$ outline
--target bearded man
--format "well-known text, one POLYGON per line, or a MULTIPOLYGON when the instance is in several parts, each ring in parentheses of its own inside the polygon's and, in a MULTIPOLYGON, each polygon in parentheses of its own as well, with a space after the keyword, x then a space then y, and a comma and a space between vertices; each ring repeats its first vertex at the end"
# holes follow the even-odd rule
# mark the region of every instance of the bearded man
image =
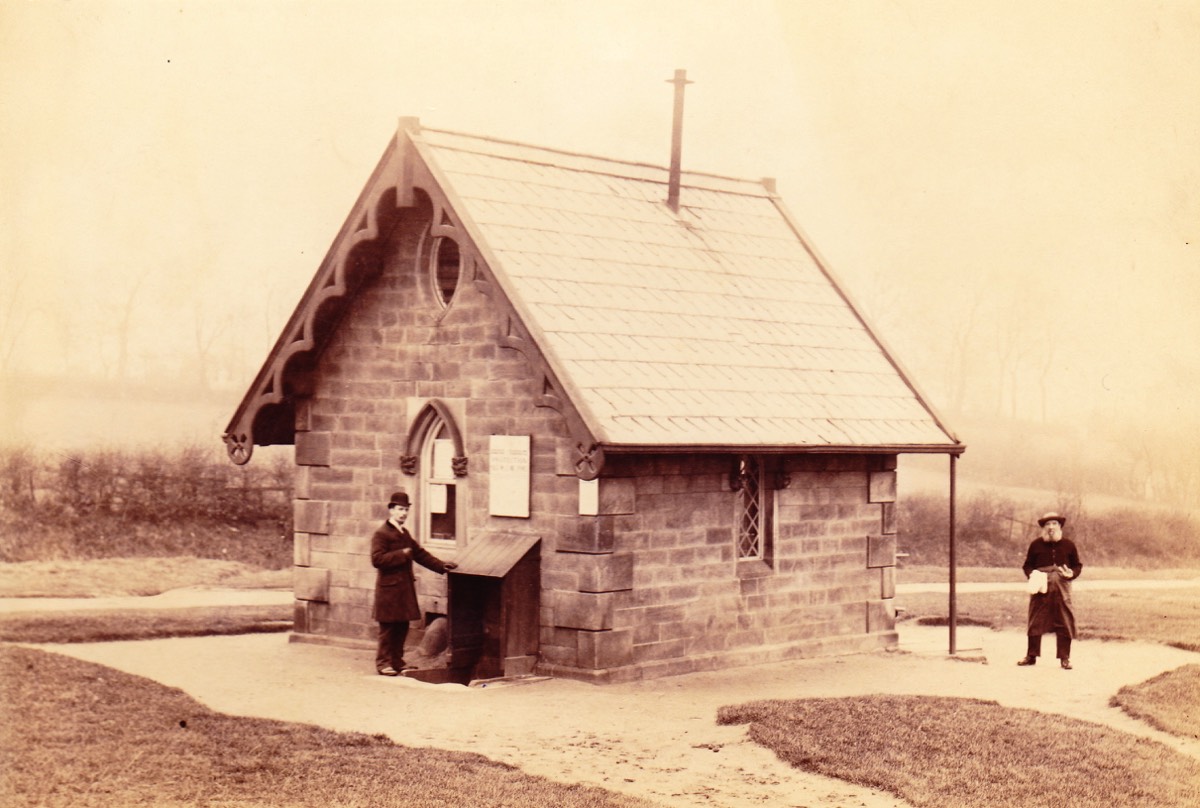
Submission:
POLYGON ((1076 545, 1062 535, 1067 518, 1056 512, 1049 512, 1037 520, 1042 533, 1029 546, 1023 568, 1024 575, 1031 581, 1027 628, 1028 644, 1026 656, 1017 662, 1019 666, 1034 666, 1040 654, 1042 634, 1053 632, 1057 638, 1057 656, 1064 671, 1072 669, 1070 658, 1071 644, 1076 632, 1075 618, 1071 601, 1071 582, 1081 574, 1082 568, 1076 545))

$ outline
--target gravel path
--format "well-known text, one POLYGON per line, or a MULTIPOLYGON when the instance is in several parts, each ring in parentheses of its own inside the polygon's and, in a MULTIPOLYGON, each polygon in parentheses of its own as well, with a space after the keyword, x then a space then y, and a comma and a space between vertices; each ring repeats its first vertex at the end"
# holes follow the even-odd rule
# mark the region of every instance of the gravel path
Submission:
POLYGON ((1108 706, 1109 697, 1121 687, 1200 659, 1194 654, 1154 644, 1079 641, 1074 655, 1075 671, 1063 671, 1053 664, 1019 669, 1012 663, 1024 653, 1024 634, 960 626, 958 637, 963 656, 991 663, 945 657, 947 629, 901 624, 901 652, 815 659, 623 684, 599 686, 555 678, 471 688, 375 676, 370 653, 287 641, 287 635, 272 634, 45 647, 179 687, 211 708, 227 713, 309 723, 339 730, 386 734, 400 744, 472 751, 558 781, 588 783, 639 796, 670 806, 863 806, 870 808, 905 805, 888 795, 794 770, 746 739, 745 726, 717 727, 715 717, 719 706, 764 698, 793 698, 893 693, 972 697, 1094 721, 1161 742, 1200 758, 1200 745, 1157 732, 1108 706))

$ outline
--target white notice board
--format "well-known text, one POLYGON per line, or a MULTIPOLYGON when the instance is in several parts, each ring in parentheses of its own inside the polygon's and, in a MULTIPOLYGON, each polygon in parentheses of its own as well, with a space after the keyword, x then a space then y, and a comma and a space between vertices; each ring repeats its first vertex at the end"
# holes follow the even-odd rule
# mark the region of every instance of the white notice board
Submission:
POLYGON ((489 511, 491 515, 529 518, 530 511, 530 436, 491 435, 489 442, 489 511))

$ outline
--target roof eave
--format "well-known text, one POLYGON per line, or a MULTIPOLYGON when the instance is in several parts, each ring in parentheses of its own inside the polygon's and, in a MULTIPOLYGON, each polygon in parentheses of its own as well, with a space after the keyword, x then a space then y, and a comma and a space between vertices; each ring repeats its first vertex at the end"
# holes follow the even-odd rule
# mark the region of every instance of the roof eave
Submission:
POLYGON ((820 270, 891 364, 901 379, 928 413, 941 431, 958 446, 962 445, 958 437, 918 385, 886 341, 877 333, 863 313, 862 309, 840 281, 828 262, 819 251, 779 196, 772 193, 771 198, 774 205, 820 270))
POLYGON ((606 443, 601 446, 607 454, 650 454, 655 453, 672 454, 693 453, 716 454, 935 454, 962 455, 968 447, 963 443, 943 444, 888 444, 866 445, 830 444, 813 445, 793 444, 713 444, 691 443, 665 444, 618 444, 606 443))
POLYGON ((407 196, 411 189, 409 154, 402 136, 410 128, 418 125, 415 118, 402 118, 397 133, 392 137, 314 275, 251 384, 239 403, 222 436, 231 460, 239 465, 248 462, 256 445, 294 444, 295 423, 274 423, 280 416, 287 417, 292 411, 284 373, 290 361, 302 355, 322 348, 313 332, 312 319, 316 310, 330 298, 344 298, 352 289, 347 285, 346 269, 341 265, 349 249, 363 241, 375 239, 390 225, 391 214, 409 203, 407 196), (258 421, 264 413, 272 414, 267 423, 258 421), (396 197, 385 196, 392 190, 396 197))

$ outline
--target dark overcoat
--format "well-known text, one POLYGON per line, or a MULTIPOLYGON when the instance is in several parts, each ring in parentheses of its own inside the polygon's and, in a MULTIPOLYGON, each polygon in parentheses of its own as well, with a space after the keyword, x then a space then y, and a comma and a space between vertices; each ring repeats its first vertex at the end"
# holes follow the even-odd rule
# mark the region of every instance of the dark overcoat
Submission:
POLYGON ((414 561, 440 574, 445 574, 445 563, 420 546, 405 527, 398 529, 388 520, 371 537, 371 561, 377 572, 373 618, 378 622, 403 622, 421 619, 421 614, 415 592, 413 565, 414 561))
POLYGON ((1071 595, 1071 582, 1079 577, 1083 568, 1076 546, 1066 538, 1053 543, 1040 538, 1030 544, 1023 569, 1027 578, 1035 568, 1048 574, 1047 592, 1030 596, 1027 623, 1027 634, 1032 636, 1063 631, 1073 639, 1076 635, 1076 626, 1071 595), (1058 570, 1059 565, 1069 567, 1073 574, 1071 579, 1063 577, 1058 570))

